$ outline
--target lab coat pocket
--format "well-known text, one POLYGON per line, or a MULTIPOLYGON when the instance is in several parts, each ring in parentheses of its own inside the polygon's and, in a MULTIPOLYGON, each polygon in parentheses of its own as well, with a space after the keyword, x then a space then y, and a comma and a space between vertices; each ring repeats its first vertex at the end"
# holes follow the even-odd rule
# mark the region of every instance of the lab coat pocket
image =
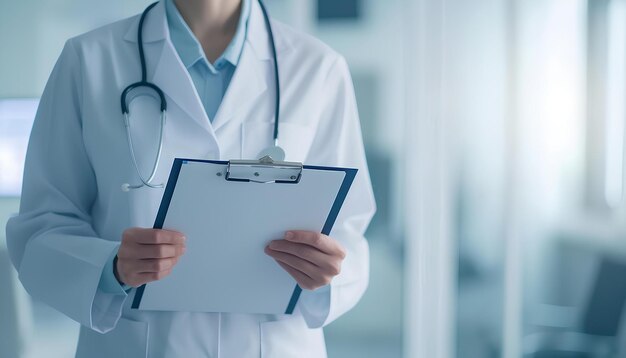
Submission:
MULTIPOLYGON (((315 129, 313 125, 307 125, 289 122, 281 122, 279 126, 279 135, 278 144, 286 153, 285 161, 305 162, 314 138, 315 133, 315 129)), ((242 159, 258 159, 260 152, 273 145, 273 134, 274 126, 273 122, 244 122, 242 125, 242 159)))
POLYGON ((136 321, 120 318, 115 328, 107 333, 103 334, 94 331, 84 327, 81 328, 76 358, 108 358, 112 357, 121 358, 136 358, 148 356, 148 344, 149 328, 148 323, 136 321))
POLYGON ((294 357, 301 358, 321 358, 326 357, 326 352, 322 328, 314 329, 309 329, 301 316, 294 316, 281 320, 264 322, 260 323, 261 343, 261 357, 266 358, 275 358, 273 357, 288 358, 294 357))

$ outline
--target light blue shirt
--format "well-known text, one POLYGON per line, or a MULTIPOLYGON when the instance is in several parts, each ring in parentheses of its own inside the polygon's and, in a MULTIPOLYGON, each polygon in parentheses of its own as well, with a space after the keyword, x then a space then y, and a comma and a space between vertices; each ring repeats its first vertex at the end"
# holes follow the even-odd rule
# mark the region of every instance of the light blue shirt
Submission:
MULTIPOLYGON (((239 62, 247 34, 248 21, 251 10, 251 0, 242 0, 240 16, 235 35, 221 56, 212 64, 207 60, 201 45, 174 4, 174 0, 164 0, 170 38, 179 56, 189 73, 209 120, 213 121, 239 62)), ((103 270, 98 287, 105 292, 123 294, 131 286, 120 285, 113 273, 113 260, 118 251, 115 250, 103 270)))
POLYGON ((212 64, 207 60, 201 45, 174 4, 174 0, 165 0, 165 5, 170 37, 173 44, 178 54, 190 75, 210 121, 213 121, 240 59, 247 33, 247 26, 251 8, 251 0, 242 0, 240 16, 235 35, 221 56, 212 64))

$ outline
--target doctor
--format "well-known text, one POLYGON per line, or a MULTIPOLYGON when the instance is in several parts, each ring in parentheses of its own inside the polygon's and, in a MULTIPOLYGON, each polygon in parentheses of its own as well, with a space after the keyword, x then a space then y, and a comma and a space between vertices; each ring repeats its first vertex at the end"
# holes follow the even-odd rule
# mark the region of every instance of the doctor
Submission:
POLYGON ((20 213, 6 225, 10 256, 28 293, 82 324, 76 357, 325 357, 323 327, 353 307, 361 297, 368 283, 369 249, 363 234, 375 210, 352 85, 345 59, 320 42, 268 18, 258 0, 162 0, 142 15, 126 19, 68 40, 44 90, 28 148, 20 213), (285 236, 269 243, 265 251, 305 289, 293 315, 265 315, 187 312, 159 312, 130 310, 135 287, 168 276, 185 250, 184 233, 151 229, 173 158, 182 157, 213 159, 253 158, 274 145, 276 138, 288 160, 320 165, 356 167, 360 170, 330 236, 286 228, 285 236), (143 79, 158 88, 137 88, 128 97, 129 127, 120 108, 120 95, 128 85, 143 79))

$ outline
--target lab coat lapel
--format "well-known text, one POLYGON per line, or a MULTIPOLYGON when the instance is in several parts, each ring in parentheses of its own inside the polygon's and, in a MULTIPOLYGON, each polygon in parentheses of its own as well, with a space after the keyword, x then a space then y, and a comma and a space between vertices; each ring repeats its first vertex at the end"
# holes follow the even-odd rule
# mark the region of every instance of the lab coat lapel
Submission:
POLYGON ((156 66, 152 81, 160 87, 168 98, 174 102, 202 128, 209 132, 213 132, 201 101, 198 95, 192 80, 187 70, 179 58, 171 41, 167 38, 164 43, 160 58, 156 66))
POLYGON ((227 123, 230 125, 241 123, 267 89, 267 85, 264 74, 267 69, 269 62, 258 59, 247 43, 242 53, 241 57, 230 84, 219 107, 213 122, 213 127, 216 132, 227 123))

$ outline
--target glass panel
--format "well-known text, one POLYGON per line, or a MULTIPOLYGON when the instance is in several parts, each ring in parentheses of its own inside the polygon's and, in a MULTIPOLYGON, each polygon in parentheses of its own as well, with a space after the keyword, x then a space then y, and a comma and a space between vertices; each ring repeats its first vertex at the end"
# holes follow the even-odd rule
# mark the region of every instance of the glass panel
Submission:
POLYGON ((38 105, 38 100, 34 99, 20 99, 4 100, 0 99, 0 197, 5 196, 19 196, 21 192, 21 180, 29 135, 38 105))

